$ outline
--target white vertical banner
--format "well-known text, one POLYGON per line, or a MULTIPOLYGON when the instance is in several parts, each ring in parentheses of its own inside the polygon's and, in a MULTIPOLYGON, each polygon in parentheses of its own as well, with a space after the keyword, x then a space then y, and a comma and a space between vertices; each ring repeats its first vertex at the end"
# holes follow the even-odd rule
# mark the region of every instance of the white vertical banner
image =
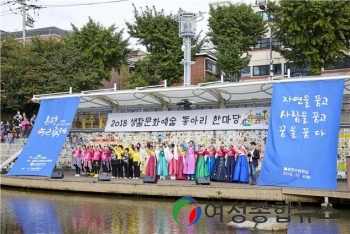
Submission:
POLYGON ((118 132, 153 131, 178 131, 201 130, 224 130, 247 129, 267 129, 270 115, 270 107, 254 107, 250 108, 213 109, 198 110, 176 111, 147 112, 125 113, 112 113, 108 114, 108 118, 105 130, 107 132, 118 132))

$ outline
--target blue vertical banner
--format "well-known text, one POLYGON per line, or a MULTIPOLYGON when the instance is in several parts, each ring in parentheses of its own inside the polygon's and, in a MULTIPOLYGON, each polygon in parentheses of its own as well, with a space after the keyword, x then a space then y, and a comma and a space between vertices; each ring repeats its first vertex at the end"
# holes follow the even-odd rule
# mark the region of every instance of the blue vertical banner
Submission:
POLYGON ((15 164, 7 174, 9 176, 50 176, 53 170, 67 136, 69 132, 77 109, 80 101, 80 97, 72 97, 68 98, 63 98, 44 100, 41 103, 37 119, 28 139, 21 153, 15 162, 15 164))
POLYGON ((274 84, 273 90, 270 119, 265 153, 260 174, 258 181, 258 185, 265 185, 295 187, 322 189, 329 189, 333 190, 337 188, 337 157, 338 137, 340 122, 341 109, 345 80, 341 79, 332 81, 319 81, 284 83, 274 84))

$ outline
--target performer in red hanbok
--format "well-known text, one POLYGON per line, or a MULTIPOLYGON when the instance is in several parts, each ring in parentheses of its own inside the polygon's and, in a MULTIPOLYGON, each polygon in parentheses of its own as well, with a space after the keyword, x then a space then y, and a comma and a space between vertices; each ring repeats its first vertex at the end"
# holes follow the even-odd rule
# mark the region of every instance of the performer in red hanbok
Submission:
POLYGON ((169 162, 168 168, 169 174, 171 179, 174 180, 176 179, 176 175, 178 174, 177 161, 178 163, 178 154, 177 149, 174 144, 171 144, 170 148, 168 147, 165 148, 165 156, 169 162))

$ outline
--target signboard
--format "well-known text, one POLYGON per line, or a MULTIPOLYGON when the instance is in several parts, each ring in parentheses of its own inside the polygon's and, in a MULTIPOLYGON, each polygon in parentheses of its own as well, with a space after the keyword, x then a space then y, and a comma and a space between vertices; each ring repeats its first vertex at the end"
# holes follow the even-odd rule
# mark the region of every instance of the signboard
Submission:
POLYGON ((344 86, 344 80, 336 80, 334 81, 326 81, 298 82, 285 84, 274 84, 271 109, 271 115, 267 139, 266 149, 258 182, 258 185, 269 185, 278 186, 301 187, 323 189, 336 189, 337 185, 336 177, 337 173, 337 150, 341 108, 344 86))
POLYGON ((202 130, 219 130, 242 129, 267 129, 269 120, 269 108, 261 108, 255 107, 253 108, 216 109, 197 110, 177 111, 149 112, 125 113, 112 113, 108 114, 108 120, 106 126, 105 131, 110 132, 161 131, 179 131, 202 130))
POLYGON ((41 101, 40 109, 34 126, 29 137, 29 138, 22 151, 11 170, 6 174, 10 176, 20 175, 50 176, 52 172, 61 150, 71 127, 78 105, 80 101, 80 97, 76 97, 72 98, 65 98, 45 100, 41 101))

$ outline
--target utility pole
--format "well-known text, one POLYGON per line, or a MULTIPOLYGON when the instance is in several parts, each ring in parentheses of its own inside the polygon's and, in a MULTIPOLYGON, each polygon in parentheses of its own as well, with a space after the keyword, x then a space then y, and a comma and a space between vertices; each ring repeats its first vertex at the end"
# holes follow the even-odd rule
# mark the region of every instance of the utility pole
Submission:
POLYGON ((19 1, 23 3, 21 3, 22 5, 22 28, 23 26, 22 30, 23 30, 22 34, 22 38, 23 42, 22 40, 23 45, 25 45, 26 37, 26 15, 27 17, 26 11, 26 7, 25 0, 23 0, 19 1))

